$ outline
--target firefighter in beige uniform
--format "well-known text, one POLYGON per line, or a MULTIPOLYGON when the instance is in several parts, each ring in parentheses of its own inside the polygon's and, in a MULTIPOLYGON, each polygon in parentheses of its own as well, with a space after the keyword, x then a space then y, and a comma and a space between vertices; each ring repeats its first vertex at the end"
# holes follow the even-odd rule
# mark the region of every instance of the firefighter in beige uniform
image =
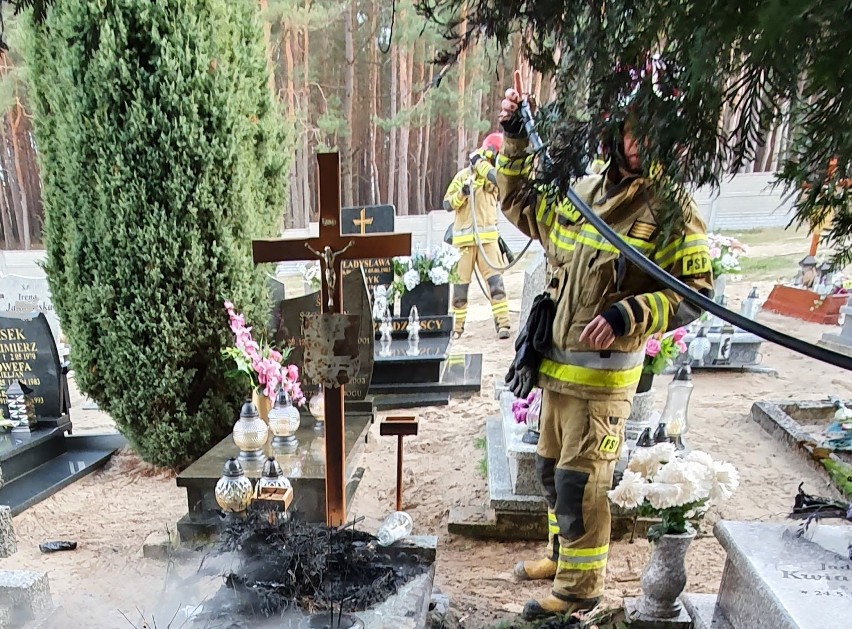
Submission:
POLYGON ((471 166, 458 172, 450 184, 444 198, 444 209, 455 213, 452 244, 460 250, 461 257, 458 264, 459 283, 454 285, 452 306, 455 318, 454 333, 457 339, 463 332, 467 314, 468 292, 475 265, 488 286, 493 316, 499 339, 509 338, 510 329, 508 301, 502 277, 491 265, 498 265, 502 259, 498 242, 497 215, 498 191, 496 185, 496 175, 493 164, 502 142, 502 134, 490 134, 485 140, 482 147, 471 155, 471 166), (484 258, 477 245, 474 229, 488 259, 484 258), (475 228, 471 209, 471 193, 475 210, 476 225, 475 228), (473 176, 473 188, 471 191, 468 181, 473 176))
MULTIPOLYGON (((607 495, 622 444, 624 426, 643 367, 645 341, 650 335, 675 329, 698 318, 700 311, 629 263, 568 201, 527 185, 532 163, 527 151, 528 140, 516 110, 521 98, 514 88, 507 91, 500 117, 506 136, 497 161, 497 178, 504 215, 529 236, 542 242, 554 274, 548 290, 556 306, 551 350, 541 359, 536 384, 543 389, 537 464, 541 488, 548 503, 549 551, 538 561, 522 561, 514 568, 517 579, 554 579, 551 594, 540 601, 529 601, 523 611, 527 619, 593 608, 602 594, 609 548, 611 519, 607 495)), ((662 268, 704 295, 712 295, 711 265, 705 227, 694 206, 685 209, 685 228, 658 247, 654 183, 643 177, 635 144, 628 127, 622 129, 622 138, 609 143, 610 165, 603 173, 586 177, 575 186, 576 193, 622 238, 662 268)))

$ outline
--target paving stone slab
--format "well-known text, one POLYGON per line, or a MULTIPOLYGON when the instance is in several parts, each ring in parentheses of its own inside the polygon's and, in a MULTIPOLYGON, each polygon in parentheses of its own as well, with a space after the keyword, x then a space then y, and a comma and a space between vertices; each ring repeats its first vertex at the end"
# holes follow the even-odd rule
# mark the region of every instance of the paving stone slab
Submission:
POLYGON ((847 629, 852 615, 852 562, 817 545, 795 536, 795 525, 721 521, 716 526, 714 532, 727 554, 718 601, 719 610, 735 629, 749 629, 755 627, 771 627, 775 629, 802 629, 816 627, 823 629, 847 629))
POLYGON ((8 607, 11 612, 12 626, 23 626, 23 623, 39 619, 54 608, 52 601, 47 574, 41 572, 0 570, 0 607, 8 607))

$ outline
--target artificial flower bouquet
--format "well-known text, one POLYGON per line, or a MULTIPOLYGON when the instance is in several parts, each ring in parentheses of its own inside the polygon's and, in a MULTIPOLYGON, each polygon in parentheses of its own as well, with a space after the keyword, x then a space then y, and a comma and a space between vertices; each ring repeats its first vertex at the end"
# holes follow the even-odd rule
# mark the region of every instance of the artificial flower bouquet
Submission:
POLYGON ((739 476, 735 467, 729 463, 715 460, 705 452, 693 451, 682 457, 677 456, 675 445, 671 443, 661 443, 649 448, 636 448, 620 482, 608 495, 611 503, 628 510, 635 510, 640 517, 658 518, 662 521, 649 529, 648 538, 654 541, 667 534, 677 535, 689 532, 689 522, 703 518, 712 501, 728 499, 739 486, 739 476))
POLYGON ((746 257, 748 253, 748 246, 741 242, 735 238, 709 233, 708 238, 710 251, 709 251, 714 279, 723 274, 740 274, 742 271, 740 263, 741 258, 746 257))
POLYGON ((436 285, 441 285, 458 281, 457 267, 460 257, 458 249, 443 242, 440 247, 432 248, 426 252, 416 251, 411 257, 397 257, 393 259, 394 280, 388 293, 388 302, 392 303, 407 291, 413 291, 420 283, 430 282, 436 285))
POLYGON ((687 347, 683 340, 687 333, 686 328, 679 328, 669 334, 653 336, 647 340, 645 348, 645 361, 642 373, 657 375, 661 374, 666 368, 672 364, 677 357, 687 351, 687 347))
POLYGON ((512 411, 516 424, 526 424, 537 429, 538 419, 541 403, 541 390, 537 388, 533 388, 527 398, 515 399, 512 404, 512 411))
POLYGON ((230 328, 235 336, 235 345, 221 350, 224 356, 233 360, 236 366, 235 370, 230 373, 231 377, 241 377, 249 380, 252 390, 273 400, 279 388, 283 388, 289 395, 294 405, 304 405, 305 399, 299 379, 299 370, 297 366, 284 364, 291 352, 290 347, 280 352, 265 341, 258 342, 253 339, 251 327, 247 327, 244 316, 236 312, 233 304, 227 300, 224 304, 230 318, 230 328))

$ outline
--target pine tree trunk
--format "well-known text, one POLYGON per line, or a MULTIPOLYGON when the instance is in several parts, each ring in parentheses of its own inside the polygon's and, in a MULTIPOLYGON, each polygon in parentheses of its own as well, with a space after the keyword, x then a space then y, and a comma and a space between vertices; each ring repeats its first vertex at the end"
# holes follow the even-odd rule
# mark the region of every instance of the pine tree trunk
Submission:
MULTIPOLYGON (((404 216, 410 214, 409 205, 410 200, 409 179, 409 160, 410 123, 406 121, 399 126, 399 140, 398 159, 399 163, 398 178, 398 206, 399 214, 404 216)), ((400 110, 407 113, 411 106, 412 60, 412 48, 397 47, 399 55, 399 72, 400 110)))
MULTIPOLYGON (((457 65, 458 78, 457 87, 458 102, 456 136, 457 140, 456 163, 457 170, 461 170, 465 165, 470 151, 468 150, 466 134, 465 113, 466 105, 465 93, 466 79, 465 75, 466 69, 466 59, 467 53, 463 52, 459 57, 457 65)), ((460 29, 463 34, 467 29, 467 21, 466 16, 462 20, 460 29)))
MULTIPOLYGON (((389 157, 387 169, 388 187, 387 197, 389 202, 399 207, 399 201, 396 195, 397 149, 397 141, 398 131, 396 125, 392 125, 390 131, 390 138, 389 157)), ((398 46, 391 49, 391 72, 390 105, 389 118, 394 118, 397 113, 398 79, 398 57, 399 53, 398 46)))
POLYGON ((378 60, 378 48, 373 40, 378 32, 378 20, 379 4, 374 1, 372 5, 370 30, 371 34, 370 55, 370 80, 369 109, 370 119, 368 124, 370 153, 369 157, 370 179, 370 199, 373 204, 380 203, 378 159, 378 147, 377 143, 378 137, 377 127, 375 121, 379 114, 378 76, 380 70, 378 60))
MULTIPOLYGON (((308 227, 315 207, 314 197, 312 193, 313 183, 313 171, 310 160, 311 148, 309 133, 304 132, 301 144, 301 169, 303 193, 302 198, 304 205, 302 210, 303 222, 299 227, 308 227)), ((310 74, 309 70, 310 56, 310 46, 309 29, 305 26, 302 30, 302 72, 303 76, 302 95, 302 111, 305 118, 306 127, 310 127, 310 74)), ((312 0, 305 0, 304 6, 306 13, 310 10, 312 0)))
POLYGON ((348 7, 344 14, 344 51, 342 111, 344 119, 349 125, 341 133, 340 142, 342 191, 342 202, 345 207, 354 205, 353 190, 353 144, 354 124, 353 109, 355 84, 354 76, 355 70, 354 36, 355 22, 355 0, 349 0, 348 7))
POLYGON ((20 148, 18 138, 18 131, 22 114, 22 109, 20 103, 17 103, 9 117, 14 163, 17 194, 21 221, 20 225, 22 232, 22 241, 25 250, 31 250, 30 218, 28 204, 23 186, 24 179, 20 161, 20 148))
MULTIPOLYGON (((0 220, 2 220, 4 249, 9 250, 16 248, 8 197, 8 193, 10 184, 6 172, 0 173, 0 180, 3 184, 0 190, 0 220)), ((0 150, 5 150, 5 138, 2 131, 2 125, 0 125, 0 150)))

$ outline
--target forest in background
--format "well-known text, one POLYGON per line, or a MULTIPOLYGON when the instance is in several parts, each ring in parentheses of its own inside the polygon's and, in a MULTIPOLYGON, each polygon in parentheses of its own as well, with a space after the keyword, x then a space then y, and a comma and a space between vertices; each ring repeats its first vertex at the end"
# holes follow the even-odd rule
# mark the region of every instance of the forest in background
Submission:
MULTIPOLYGON (((541 103, 547 103, 554 88, 549 78, 528 71, 520 52, 521 33, 516 35, 509 50, 475 46, 437 81, 442 69, 431 62, 446 43, 433 26, 416 14, 411 0, 389 3, 378 0, 258 0, 267 38, 271 78, 270 85, 281 104, 281 113, 295 130, 295 157, 289 177, 289 199, 282 211, 284 227, 304 227, 317 213, 316 152, 335 150, 341 153, 342 201, 345 206, 394 203, 398 215, 422 214, 439 208, 448 183, 487 133, 495 129, 497 108, 515 67, 524 71, 527 89, 541 103)), ((0 129, 0 245, 4 249, 40 248, 43 216, 36 147, 32 135, 27 94, 27 76, 13 22, 6 21, 11 51, 0 56, 0 111, 4 112, 0 129)), ((774 171, 789 138, 789 121, 765 132, 761 148, 742 172, 774 171)), ((730 110, 719 125, 733 129, 739 112, 730 110)))

